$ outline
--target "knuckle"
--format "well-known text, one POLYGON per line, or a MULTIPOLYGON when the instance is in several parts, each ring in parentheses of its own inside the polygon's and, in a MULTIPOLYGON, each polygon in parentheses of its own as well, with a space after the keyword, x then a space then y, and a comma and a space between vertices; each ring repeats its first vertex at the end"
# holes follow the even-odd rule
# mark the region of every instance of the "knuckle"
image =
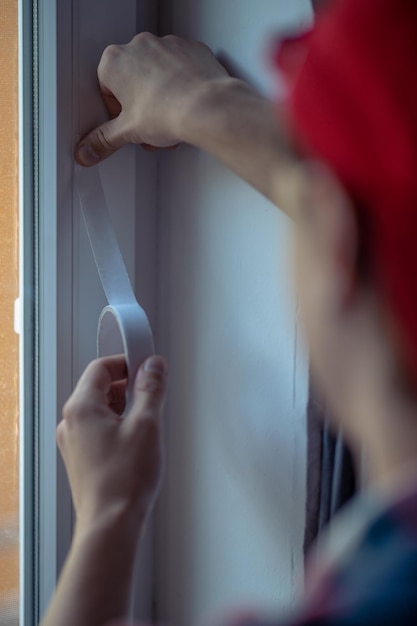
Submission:
POLYGON ((151 374, 147 372, 146 376, 141 377, 137 383, 137 388, 139 391, 143 391, 153 396, 157 396, 161 395, 164 391, 165 386, 164 381, 162 376, 155 373, 151 374))
POLYGON ((96 371, 101 368, 104 360, 103 356, 102 358, 96 358, 89 362, 85 369, 85 373, 88 375, 92 374, 96 371))
POLYGON ((64 422, 69 425, 73 424, 76 419, 81 415, 84 405, 78 397, 77 395, 72 395, 65 404, 62 411, 64 422))
POLYGON ((181 39, 176 35, 172 34, 169 34, 163 37, 164 42, 165 41, 177 42, 181 39))
POLYGON ((122 46, 120 46, 115 44, 111 44, 104 49, 101 60, 103 64, 111 63, 118 59, 122 50, 122 46))
POLYGON ((60 449, 62 449, 64 444, 65 429, 65 425, 64 421, 61 421, 58 425, 56 431, 56 437, 57 443, 60 449))
POLYGON ((123 46, 113 44, 106 47, 103 52, 97 69, 97 75, 100 82, 106 83, 108 78, 109 80, 116 72, 115 66, 118 66, 120 63, 120 58, 123 50, 123 46))
POLYGON ((73 400, 71 396, 66 402, 63 407, 62 412, 63 418, 65 421, 69 421, 68 420, 73 413, 73 400))
POLYGON ((148 31, 143 31, 135 35, 131 41, 132 44, 136 45, 140 45, 143 43, 149 43, 153 42, 158 38, 154 34, 148 31))
POLYGON ((94 148, 100 157, 109 154, 109 152, 112 152, 117 148, 108 137, 106 132, 103 128, 99 127, 96 131, 95 136, 95 143, 94 148))
POLYGON ((211 56, 213 53, 210 47, 205 43, 201 41, 197 40, 195 40, 194 42, 193 40, 193 45, 197 48, 202 52, 209 53, 211 56))

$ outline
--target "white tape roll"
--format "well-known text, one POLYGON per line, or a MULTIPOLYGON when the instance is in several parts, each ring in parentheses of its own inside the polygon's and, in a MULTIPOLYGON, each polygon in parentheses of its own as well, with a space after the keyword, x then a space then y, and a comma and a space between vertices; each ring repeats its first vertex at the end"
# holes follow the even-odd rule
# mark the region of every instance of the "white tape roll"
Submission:
POLYGON ((125 353, 128 375, 125 414, 128 410, 133 398, 133 385, 138 370, 142 362, 154 352, 152 333, 146 314, 137 301, 122 257, 112 225, 98 168, 84 168, 77 166, 75 176, 81 207, 98 273, 109 305, 104 308, 99 319, 97 337, 97 346, 98 356, 107 356, 125 353))

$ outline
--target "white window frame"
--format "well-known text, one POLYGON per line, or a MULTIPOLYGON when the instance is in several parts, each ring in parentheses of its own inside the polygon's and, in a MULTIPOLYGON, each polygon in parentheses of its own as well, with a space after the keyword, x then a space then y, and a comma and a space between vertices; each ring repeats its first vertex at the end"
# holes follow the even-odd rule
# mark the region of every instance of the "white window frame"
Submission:
MULTIPOLYGON (((33 87, 35 107, 34 151, 28 150, 32 86, 29 74, 32 51, 27 38, 31 32, 32 12, 28 2, 21 0, 22 75, 24 88, 21 98, 23 104, 22 129, 26 128, 25 145, 21 145, 26 165, 22 185, 25 199, 22 210, 23 219, 34 214, 33 223, 28 221, 23 243, 28 285, 35 274, 34 306, 35 312, 32 318, 32 298, 22 298, 34 328, 21 335, 26 338, 26 354, 33 338, 35 369, 27 374, 34 380, 33 394, 25 385, 25 433, 22 437, 22 453, 32 446, 35 450, 33 462, 25 455, 22 519, 27 530, 21 570, 25 579, 24 624, 30 626, 38 621, 46 610, 71 543, 74 517, 66 474, 56 446, 56 426, 60 419, 62 409, 86 363, 95 356, 95 337, 98 315, 105 302, 85 233, 73 185, 74 151, 78 136, 105 116, 94 80, 94 73, 103 48, 111 41, 127 42, 135 33, 137 28, 150 29, 156 25, 156 8, 152 2, 96 0, 84 4, 81 0, 37 0, 34 4, 34 47, 35 63, 33 87), (83 102, 84 89, 88 84, 92 91, 83 102), (34 233, 34 250, 30 248, 29 233, 34 233), (28 426, 34 422, 34 435, 28 426), (98 19, 104 13, 106 20, 98 19)), ((124 220, 113 220, 128 270, 137 292, 152 321, 155 283, 153 272, 156 225, 154 206, 156 182, 156 160, 130 147, 113 157, 111 163, 103 165, 105 190, 112 211, 124 210, 124 220), (140 222, 136 217, 136 205, 140 198, 144 202, 140 222), (144 269, 140 275, 134 271, 139 266, 144 269)), ((149 540, 142 545, 132 610, 137 618, 150 618, 152 604, 151 555, 151 530, 149 540)))
POLYGON ((68 172, 69 165, 63 158, 63 144, 68 151, 68 137, 72 129, 58 123, 59 117, 65 118, 68 113, 63 104, 71 104, 71 82, 58 84, 58 72, 70 72, 70 59, 63 53, 70 44, 71 29, 62 29, 62 23, 71 24, 71 8, 68 2, 40 1, 37 6, 37 38, 38 60, 36 95, 38 99, 37 158, 38 222, 38 365, 39 370, 38 440, 38 534, 38 548, 35 572, 37 579, 35 592, 38 596, 37 620, 44 612, 55 587, 58 573, 70 541, 72 521, 71 501, 62 466, 59 462, 55 437, 56 425, 62 405, 72 388, 71 370, 68 366, 72 359, 71 332, 71 256, 72 234, 70 198, 62 195, 62 179, 68 172))

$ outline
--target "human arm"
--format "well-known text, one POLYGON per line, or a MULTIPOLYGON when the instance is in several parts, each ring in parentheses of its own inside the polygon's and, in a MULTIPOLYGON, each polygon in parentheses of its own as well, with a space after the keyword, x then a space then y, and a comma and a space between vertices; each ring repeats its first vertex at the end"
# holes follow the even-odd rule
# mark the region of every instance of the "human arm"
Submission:
POLYGON ((58 427, 57 439, 68 473, 76 515, 76 524, 73 544, 59 581, 56 593, 41 626, 101 626, 111 620, 127 617, 136 547, 143 532, 160 484, 162 463, 161 414, 166 385, 165 362, 159 357, 153 357, 140 370, 135 383, 135 396, 131 410, 125 418, 120 419, 126 383, 126 366, 124 357, 111 357, 95 361, 88 367, 63 411, 64 418, 58 427))
POLYGON ((149 33, 141 33, 125 46, 110 46, 104 52, 98 68, 98 76, 102 94, 113 119, 91 132, 81 141, 76 153, 78 161, 85 165, 95 164, 127 143, 142 144, 146 146, 169 147, 182 142, 187 142, 212 154, 276 204, 283 205, 282 194, 287 191, 283 184, 288 182, 288 173, 293 170, 294 162, 288 149, 284 131, 278 124, 277 116, 271 103, 241 80, 230 77, 208 47, 198 42, 186 41, 174 36, 159 38, 149 33))

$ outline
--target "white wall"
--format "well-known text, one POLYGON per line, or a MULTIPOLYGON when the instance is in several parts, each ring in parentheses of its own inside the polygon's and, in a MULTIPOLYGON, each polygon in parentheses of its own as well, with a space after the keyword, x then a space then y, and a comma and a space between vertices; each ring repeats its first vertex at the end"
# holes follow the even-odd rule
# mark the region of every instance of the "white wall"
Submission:
MULTIPOLYGON (((289 259, 290 223, 270 204, 209 156, 185 146, 161 157, 158 184, 159 244, 159 301, 157 339, 158 349, 168 357, 171 369, 169 398, 166 414, 168 448, 165 484, 157 515, 157 574, 155 592, 156 619, 178 625, 189 626, 236 605, 272 610, 291 604, 298 581, 302 576, 302 547, 305 503, 307 366, 300 352, 300 340, 295 321, 295 308, 290 285, 289 259)), ((265 54, 270 37, 310 18, 310 3, 305 0, 163 0, 161 13, 161 31, 204 41, 242 69, 252 82, 264 90, 271 89, 265 54)))

